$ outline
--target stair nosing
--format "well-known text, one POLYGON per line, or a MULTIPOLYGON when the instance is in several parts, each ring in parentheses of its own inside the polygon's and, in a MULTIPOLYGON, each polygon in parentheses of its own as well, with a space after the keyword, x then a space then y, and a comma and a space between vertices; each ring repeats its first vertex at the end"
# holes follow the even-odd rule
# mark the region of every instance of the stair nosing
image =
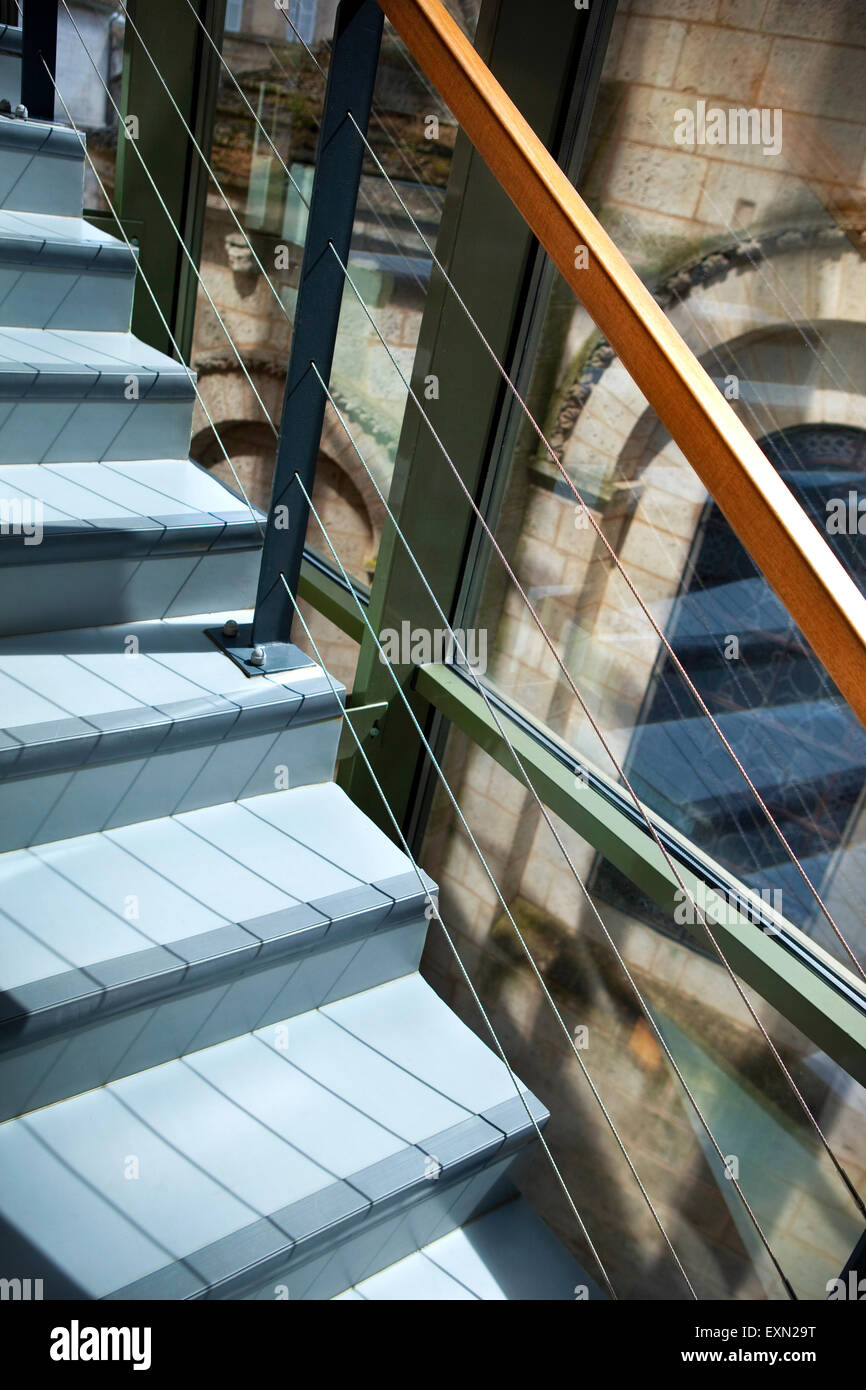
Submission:
POLYGON ((99 1301, 153 1300, 171 1298, 194 1301, 214 1297, 230 1297, 239 1287, 248 1286, 252 1277, 264 1278, 269 1265, 274 1273, 288 1266, 304 1265, 332 1249, 363 1226, 393 1220, 409 1202, 426 1202, 437 1194, 465 1187, 494 1159, 510 1154, 514 1158, 535 1136, 535 1128, 530 1126, 519 1134, 501 1136, 492 1153, 477 1153, 450 1169, 434 1172, 428 1168, 428 1155, 421 1145, 432 1141, 407 1144, 379 1163, 381 1187, 387 1187, 387 1172, 393 1172, 393 1189, 376 1201, 353 1185, 367 1170, 352 1173, 287 1206, 259 1218, 207 1246, 201 1247, 133 1282, 102 1296, 99 1301), (302 1231, 305 1218, 311 1225, 317 1218, 314 1213, 338 1196, 346 1202, 344 1214, 294 1238, 289 1227, 302 1231), (242 1244, 259 1245, 260 1256, 240 1265, 233 1253, 242 1244), (228 1267, 218 1275, 214 1269, 207 1275, 200 1274, 196 1266, 218 1265, 222 1259, 228 1267), (404 1177, 407 1166, 416 1173, 408 1182, 404 1177))
POLYGON ((236 974, 241 958, 244 970, 305 954, 310 947, 328 949, 357 934, 359 940, 382 931, 396 930, 423 913, 427 894, 418 886, 414 896, 405 893, 405 875, 399 874, 372 885, 359 880, 356 887, 295 904, 260 917, 232 922, 175 942, 159 943, 101 961, 96 961, 32 981, 9 991, 10 1001, 49 992, 55 997, 0 1017, 0 1054, 44 1040, 50 1033, 65 1032, 131 1008, 181 995, 213 982, 221 976, 236 974), (344 902, 347 892, 368 898, 347 914, 344 902), (93 977, 99 973, 116 978, 101 982, 93 977), (208 953, 196 956, 195 949, 207 944, 208 953), (157 957, 166 964, 153 970, 157 957), (190 952, 188 959, 177 953, 183 950, 190 952), (218 938, 223 938, 226 946, 220 950, 218 938), (175 977, 167 989, 165 977, 175 977), (125 964, 128 974, 120 976, 125 964))
POLYGON ((43 526, 41 543, 35 547, 20 530, 0 537, 0 566, 47 563, 73 563, 91 560, 152 557, 162 554, 181 555, 228 549, 260 549, 262 544, 258 521, 239 513, 237 519, 225 519, 214 513, 140 516, 128 526, 119 526, 117 517, 107 517, 104 526, 99 520, 70 517, 68 528, 62 522, 52 526, 43 526))

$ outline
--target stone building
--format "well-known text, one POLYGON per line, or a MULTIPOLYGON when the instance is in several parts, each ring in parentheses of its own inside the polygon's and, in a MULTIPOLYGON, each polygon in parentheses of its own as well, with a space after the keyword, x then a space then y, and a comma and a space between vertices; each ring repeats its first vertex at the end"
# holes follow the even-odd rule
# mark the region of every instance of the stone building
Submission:
MULTIPOLYGON (((843 965, 848 958, 675 670, 658 630, 691 675, 849 940, 862 948, 864 738, 630 376, 563 285, 554 290, 530 404, 599 529, 595 530, 537 436, 528 426, 516 452, 498 534, 587 708, 585 713, 495 558, 490 559, 479 623, 490 631, 488 679, 610 778, 617 777, 591 723, 595 719, 647 805, 788 916, 843 965), (655 629, 610 558, 608 542, 655 620, 655 629)), ((820 1292, 846 1239, 858 1238, 852 1208, 796 1104, 793 1108, 754 1021, 707 941, 662 914, 566 825, 555 827, 600 911, 589 906, 534 801, 488 755, 452 733, 445 772, 565 1021, 562 1029, 546 1004, 489 879, 443 796, 427 836, 425 866, 443 885, 444 907, 456 944, 513 1061, 555 1105, 550 1147, 579 1195, 588 1230, 632 1297, 683 1297, 682 1279, 576 1065, 566 1033, 588 1029, 585 1062, 687 1268, 703 1270, 702 1297, 779 1296, 777 1276, 762 1264, 730 1186, 712 1177, 703 1134, 604 937, 603 919, 716 1134, 735 1133, 734 1113, 749 1114, 748 1139, 736 1145, 741 1183, 783 1261, 820 1292)), ((817 6, 795 0, 620 0, 580 187, 588 202, 821 527, 837 499, 864 485, 866 341, 866 116, 862 88, 866 25, 861 5, 843 0, 817 6), (742 112, 747 139, 709 140, 706 114, 742 112), (766 112, 763 136, 748 111, 766 112)), ((846 1165, 862 1181, 865 1093, 754 994, 748 997, 846 1165)), ((445 943, 427 948, 430 978, 481 1032, 478 1012, 445 943)), ((549 1221, 587 1257, 585 1244, 548 1168, 539 1160, 531 1183, 549 1221)), ((862 541, 830 534, 857 579, 863 578, 862 541)))

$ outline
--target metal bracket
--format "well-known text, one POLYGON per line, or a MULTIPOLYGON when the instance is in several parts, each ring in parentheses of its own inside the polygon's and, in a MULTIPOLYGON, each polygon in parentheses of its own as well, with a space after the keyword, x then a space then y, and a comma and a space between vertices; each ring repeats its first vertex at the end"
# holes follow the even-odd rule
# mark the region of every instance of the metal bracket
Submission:
POLYGON ((368 737, 378 735, 377 721, 388 710, 388 705, 385 701, 352 707, 347 707, 341 731, 336 761, 342 761, 351 757, 358 752, 358 743, 363 744, 368 737))
POLYGON ((252 638, 252 623, 238 624, 231 620, 221 628, 206 629, 205 634, 249 677, 286 672, 315 664, 312 658, 290 642, 275 641, 253 645, 252 638))

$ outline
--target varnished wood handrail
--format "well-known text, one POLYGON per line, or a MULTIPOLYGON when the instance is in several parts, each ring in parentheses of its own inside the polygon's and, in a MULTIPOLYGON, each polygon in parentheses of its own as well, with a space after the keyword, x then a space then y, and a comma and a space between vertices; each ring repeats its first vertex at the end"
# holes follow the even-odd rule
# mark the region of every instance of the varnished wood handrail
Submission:
POLYGON ((866 600, 748 431, 529 125, 438 0, 379 0, 381 7, 492 172, 620 358, 799 627, 861 722, 866 726, 866 600), (575 267, 577 247, 586 247, 586 268, 575 267))

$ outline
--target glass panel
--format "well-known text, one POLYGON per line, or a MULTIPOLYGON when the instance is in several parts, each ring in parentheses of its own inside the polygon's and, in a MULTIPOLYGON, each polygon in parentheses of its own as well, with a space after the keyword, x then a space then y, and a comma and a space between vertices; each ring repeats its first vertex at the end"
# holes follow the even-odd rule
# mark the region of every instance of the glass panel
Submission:
MULTIPOLYGON (((598 923, 530 796, 486 754, 454 730, 443 765, 448 779, 561 1015, 564 1030, 544 996, 490 880, 442 792, 437 793, 421 860, 440 885, 442 916, 515 1071, 552 1113, 545 1137, 620 1299, 685 1299, 689 1291, 583 1076, 569 1039, 574 1041, 699 1299, 784 1299, 786 1294, 731 1179, 736 1177, 782 1268, 801 1298, 824 1299, 863 1230, 858 1212, 721 964, 699 950, 560 821, 553 819, 687 1084, 725 1159, 720 1161, 598 923)), ((866 1091, 751 992, 753 1005, 855 1185, 865 1193, 866 1091)), ((598 1282, 598 1271, 547 1159, 538 1151, 524 1185, 534 1204, 598 1282)), ((433 985, 482 1036, 488 1036, 440 926, 431 922, 423 969, 433 985)))
MULTIPOLYGON (((55 119, 58 124, 73 124, 86 134, 88 152, 110 197, 113 193, 118 132, 116 110, 105 90, 107 86, 115 103, 120 104, 125 16, 114 0, 91 0, 77 4, 70 1, 69 6, 58 5, 56 65, 55 78, 58 94, 55 104, 55 119)), ((84 207, 87 211, 109 212, 108 205, 89 163, 85 161, 84 188, 84 207)))
MULTIPOLYGON (((266 510, 271 492, 275 439, 265 413, 278 424, 295 307, 336 0, 298 0, 279 8, 270 0, 246 0, 230 7, 222 55, 257 116, 251 115, 225 70, 219 84, 212 164, 242 232, 214 186, 209 190, 201 269, 215 309, 199 295, 192 358, 202 395, 244 491, 256 505, 266 510), (272 283, 272 290, 256 263, 257 256, 272 283)), ((390 27, 386 25, 369 132, 370 144, 431 244, 435 241, 457 128, 390 27)), ((429 254, 371 156, 366 157, 348 268, 369 313, 407 378, 411 372, 431 266, 429 254)), ((355 293, 346 285, 330 389, 379 488, 387 497, 406 396, 405 388, 355 293)), ((326 411, 313 502, 347 572, 364 585, 371 582, 386 514, 368 475, 330 406, 326 411)), ((198 407, 192 455, 237 491, 238 486, 204 413, 198 407)), ((307 543, 333 565, 333 554, 313 517, 307 543)), ((464 2, 453 7, 464 25, 473 27, 478 5, 464 2)), ((353 666, 356 653, 347 651, 337 664, 353 666)), ((315 634, 323 620, 305 610, 315 634)))
MULTIPOLYGON (((866 42, 866 11, 854 0, 808 10, 796 0, 773 0, 764 6, 639 0, 618 7, 580 189, 861 588, 866 580, 866 395, 864 389, 866 270, 860 233, 866 166, 866 90, 861 80, 866 42)), ((601 529, 860 960, 866 960, 866 927, 859 884, 866 847, 866 735, 686 461, 572 293, 556 279, 529 396, 531 407, 601 529)), ((511 454, 497 534, 576 685, 640 796, 660 815, 842 961, 852 963, 811 892, 538 438, 525 425, 511 454)), ((489 675, 498 688, 610 774, 615 770, 497 559, 482 551, 475 585, 483 592, 477 622, 489 635, 489 675)))

